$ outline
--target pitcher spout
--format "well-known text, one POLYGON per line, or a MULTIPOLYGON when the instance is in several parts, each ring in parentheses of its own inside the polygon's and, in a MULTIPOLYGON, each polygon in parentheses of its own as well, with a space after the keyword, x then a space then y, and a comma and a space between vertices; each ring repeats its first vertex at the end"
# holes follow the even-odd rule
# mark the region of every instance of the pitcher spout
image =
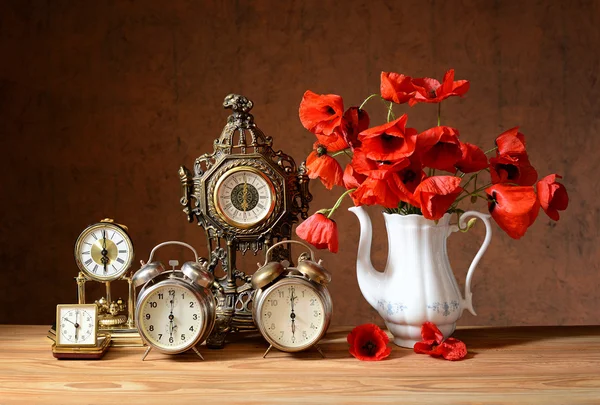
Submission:
POLYGON ((370 217, 362 206, 348 208, 352 212, 358 217, 360 225, 360 233, 357 258, 357 279, 361 292, 366 300, 373 308, 377 309, 378 291, 380 292, 383 285, 383 274, 375 269, 372 264, 371 257, 372 231, 372 225, 370 217))

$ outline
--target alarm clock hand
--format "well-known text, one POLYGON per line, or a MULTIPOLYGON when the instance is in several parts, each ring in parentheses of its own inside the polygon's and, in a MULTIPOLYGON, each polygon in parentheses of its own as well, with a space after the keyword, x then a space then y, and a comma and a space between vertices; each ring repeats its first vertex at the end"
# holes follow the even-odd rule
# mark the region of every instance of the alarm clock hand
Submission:
POLYGON ((291 314, 290 313, 291 321, 291 327, 293 338, 295 335, 295 318, 296 316, 294 310, 294 302, 296 297, 294 295, 294 290, 292 287, 291 296, 290 294, 291 314))
POLYGON ((107 267, 108 261, 106 245, 106 230, 104 229, 102 230, 103 242, 102 246, 103 248, 101 252, 102 256, 101 261, 103 265, 104 273, 108 272, 107 271, 107 267))

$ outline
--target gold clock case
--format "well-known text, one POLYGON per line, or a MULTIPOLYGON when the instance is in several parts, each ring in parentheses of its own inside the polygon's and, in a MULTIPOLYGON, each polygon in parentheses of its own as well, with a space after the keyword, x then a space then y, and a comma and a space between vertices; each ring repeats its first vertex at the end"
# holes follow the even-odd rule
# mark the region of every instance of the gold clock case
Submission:
POLYGON ((327 332, 331 320, 332 310, 333 309, 331 296, 327 288, 320 284, 315 283, 308 280, 304 276, 300 275, 289 274, 283 278, 280 279, 264 289, 257 291, 254 298, 253 317, 259 331, 269 344, 282 351, 291 353, 305 350, 317 344, 327 332), (310 342, 304 345, 292 348, 281 345, 276 340, 271 338, 267 332, 266 327, 260 320, 260 314, 265 302, 264 298, 268 296, 270 291, 276 288, 287 285, 304 285, 314 290, 322 302, 324 310, 324 323, 321 332, 310 342))
POLYGON ((64 348, 89 347, 97 347, 96 338, 98 334, 98 307, 94 304, 58 304, 56 311, 56 342, 55 344, 57 349, 64 348), (89 310, 93 314, 94 318, 94 327, 93 331, 94 339, 94 343, 88 344, 59 344, 61 333, 60 311, 64 308, 76 308, 89 310))
POLYGON ((275 208, 277 200, 277 196, 275 190, 272 180, 262 171, 255 167, 251 166, 237 166, 229 170, 218 179, 214 187, 212 204, 213 204, 220 218, 228 224, 241 229, 247 230, 258 226, 269 219, 275 208), (218 198, 219 192, 222 185, 225 180, 232 175, 242 171, 251 172, 257 174, 265 180, 271 193, 272 200, 267 213, 262 219, 254 223, 244 224, 231 219, 224 213, 218 198))
MULTIPOLYGON (((220 267, 225 276, 216 279, 218 286, 217 320, 213 332, 206 342, 210 348, 222 348, 227 334, 231 332, 256 331, 252 313, 254 290, 251 284, 251 274, 255 269, 238 268, 236 256, 250 252, 255 255, 279 241, 291 239, 293 225, 299 221, 299 217, 306 219, 312 197, 308 189, 309 178, 304 163, 297 166, 293 158, 283 152, 273 150, 273 138, 267 136, 258 128, 250 111, 253 106, 253 102, 241 95, 231 94, 224 99, 223 106, 232 111, 220 136, 213 142, 213 152, 204 154, 195 159, 193 172, 183 166, 178 169, 182 190, 181 204, 189 222, 196 222, 204 229, 209 255, 207 259, 208 269, 212 273, 220 267), (214 196, 224 177, 235 170, 251 170, 268 179, 273 188, 273 204, 268 215, 262 220, 249 226, 226 220, 214 196)), ((281 246, 273 254, 275 260, 292 262, 290 248, 281 246)))

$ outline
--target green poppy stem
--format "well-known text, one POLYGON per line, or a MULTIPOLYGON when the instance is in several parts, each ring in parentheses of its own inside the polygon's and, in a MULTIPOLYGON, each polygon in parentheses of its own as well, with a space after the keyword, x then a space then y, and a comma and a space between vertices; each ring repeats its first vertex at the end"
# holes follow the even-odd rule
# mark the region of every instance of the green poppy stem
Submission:
POLYGON ((438 105, 437 123, 437 126, 440 126, 441 124, 441 102, 439 102, 438 105))
POLYGON ((352 192, 353 192, 357 189, 355 188, 346 191, 340 196, 334 205, 329 211, 327 215, 328 220, 329 219, 337 209, 338 209, 342 202, 345 197, 352 192))
POLYGON ((379 96, 379 94, 372 94, 366 98, 359 107, 359 110, 362 110, 364 106, 368 101, 374 97, 379 96))

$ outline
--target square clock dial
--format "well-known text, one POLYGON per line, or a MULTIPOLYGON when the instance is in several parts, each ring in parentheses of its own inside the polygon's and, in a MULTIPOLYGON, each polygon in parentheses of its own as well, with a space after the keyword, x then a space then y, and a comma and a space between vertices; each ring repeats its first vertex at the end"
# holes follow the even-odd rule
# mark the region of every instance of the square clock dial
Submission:
POLYGON ((68 305, 57 305, 57 338, 56 342, 57 346, 95 346, 97 342, 97 306, 94 304, 76 304, 68 305))

